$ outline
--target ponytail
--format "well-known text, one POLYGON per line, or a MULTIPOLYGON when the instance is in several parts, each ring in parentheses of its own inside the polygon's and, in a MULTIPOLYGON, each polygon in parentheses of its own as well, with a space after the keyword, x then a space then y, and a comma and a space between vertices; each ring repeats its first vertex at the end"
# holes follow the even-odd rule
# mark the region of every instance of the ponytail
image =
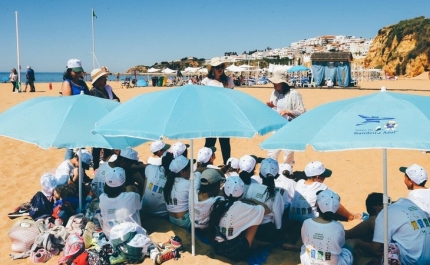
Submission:
POLYGON ((227 211, 228 211, 235 201, 239 201, 240 197, 235 198, 230 195, 228 198, 224 193, 224 196, 225 200, 220 200, 218 199, 213 205, 212 204, 210 217, 208 225, 208 239, 212 242, 214 241, 216 236, 217 236, 217 230, 219 233, 219 228, 218 228, 221 219, 227 211))
POLYGON ((275 178, 273 175, 269 174, 265 177, 260 173, 260 177, 262 178, 262 184, 266 186, 267 186, 267 190, 269 195, 268 199, 273 199, 275 195, 275 178))
POLYGON ((249 173, 248 172, 243 170, 239 173, 239 177, 241 178, 244 183, 244 184, 249 185, 251 184, 251 177, 254 175, 253 172, 249 173))
POLYGON ((163 192, 164 197, 166 204, 173 204, 171 201, 171 193, 175 180, 176 177, 180 177, 180 173, 176 173, 169 171, 167 174, 167 179, 163 192))

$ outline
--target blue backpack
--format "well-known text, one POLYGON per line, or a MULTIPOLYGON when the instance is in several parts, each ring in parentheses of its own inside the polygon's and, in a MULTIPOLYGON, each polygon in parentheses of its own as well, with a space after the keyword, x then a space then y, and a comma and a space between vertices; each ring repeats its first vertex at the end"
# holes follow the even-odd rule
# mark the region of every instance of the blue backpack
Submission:
POLYGON ((54 202, 49 200, 48 199, 43 193, 39 191, 35 194, 31 200, 30 204, 31 206, 29 211, 29 215, 35 220, 46 217, 51 216, 53 210, 53 206, 54 202))

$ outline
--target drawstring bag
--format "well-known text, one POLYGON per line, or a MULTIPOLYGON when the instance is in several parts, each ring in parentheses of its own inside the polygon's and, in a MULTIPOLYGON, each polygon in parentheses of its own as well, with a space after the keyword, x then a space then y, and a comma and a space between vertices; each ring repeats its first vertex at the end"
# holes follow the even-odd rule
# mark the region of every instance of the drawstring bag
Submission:
POLYGON ((35 221, 27 218, 20 220, 16 221, 9 231, 8 235, 12 243, 11 249, 12 251, 21 253, 29 251, 35 240, 41 232, 37 226, 35 221))

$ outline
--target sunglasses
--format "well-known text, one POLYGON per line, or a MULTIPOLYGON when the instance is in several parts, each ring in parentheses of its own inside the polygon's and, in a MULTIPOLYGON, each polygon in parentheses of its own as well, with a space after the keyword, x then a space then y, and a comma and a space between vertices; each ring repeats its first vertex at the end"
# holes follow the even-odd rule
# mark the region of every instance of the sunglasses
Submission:
POLYGON ((222 63, 221 65, 215 66, 213 67, 216 69, 224 69, 224 65, 222 63))
POLYGON ((77 74, 78 74, 82 73, 82 71, 72 71, 77 74))

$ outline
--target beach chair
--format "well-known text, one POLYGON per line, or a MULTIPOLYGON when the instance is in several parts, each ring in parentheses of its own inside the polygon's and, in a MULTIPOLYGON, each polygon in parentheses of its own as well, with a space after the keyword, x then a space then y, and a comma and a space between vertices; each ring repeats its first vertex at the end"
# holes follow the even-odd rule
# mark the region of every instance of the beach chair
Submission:
POLYGON ((130 79, 131 78, 127 77, 125 79, 121 84, 121 88, 130 88, 130 79))

